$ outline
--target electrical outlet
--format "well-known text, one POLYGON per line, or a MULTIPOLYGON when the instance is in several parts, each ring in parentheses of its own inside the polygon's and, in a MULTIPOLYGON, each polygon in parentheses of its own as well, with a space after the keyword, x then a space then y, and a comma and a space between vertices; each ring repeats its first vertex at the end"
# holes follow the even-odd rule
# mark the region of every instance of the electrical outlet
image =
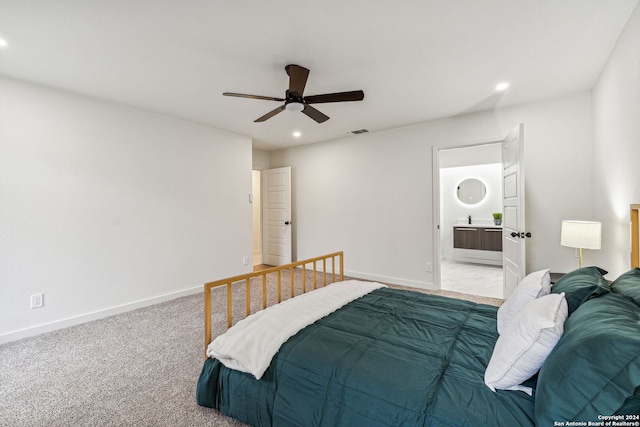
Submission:
POLYGON ((43 294, 41 293, 39 294, 35 294, 31 295, 31 308, 38 308, 43 307, 44 303, 43 294))
POLYGON ((427 263, 426 264, 426 271, 429 272, 433 272, 433 264, 429 262, 427 263))
POLYGON ((248 257, 246 256, 244 257, 243 258, 243 265, 248 265, 248 257))

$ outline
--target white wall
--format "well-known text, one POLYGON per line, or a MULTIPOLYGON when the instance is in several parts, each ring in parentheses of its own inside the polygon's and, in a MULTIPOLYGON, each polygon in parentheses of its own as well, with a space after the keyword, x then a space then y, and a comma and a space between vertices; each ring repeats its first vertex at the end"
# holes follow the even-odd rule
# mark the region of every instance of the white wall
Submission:
POLYGON ((573 267, 575 260, 559 243, 561 221, 567 217, 592 218, 591 153, 592 134, 590 93, 584 92, 547 101, 429 122, 413 126, 361 135, 324 143, 273 152, 271 158, 271 167, 292 166, 294 178, 293 208, 295 212, 295 258, 301 259, 336 250, 345 250, 345 269, 351 274, 422 287, 434 287, 433 274, 425 271, 427 262, 433 262, 433 244, 435 225, 433 219, 433 184, 432 147, 452 147, 500 140, 519 123, 524 123, 525 143, 527 232, 533 232, 533 238, 527 240, 527 269, 551 268, 555 271, 567 271, 573 267))
POLYGON ((558 245, 561 219, 595 219, 603 221, 603 250, 585 252, 585 263, 603 266, 614 277, 629 268, 629 203, 640 203, 640 44, 640 7, 636 7, 593 91, 593 117, 590 92, 547 101, 452 118, 271 153, 251 153, 251 139, 211 128, 118 105, 0 78, 0 342, 199 290, 204 281, 246 271, 240 260, 251 253, 251 209, 246 199, 251 187, 252 156, 259 168, 293 166, 295 258, 300 259, 336 250, 346 250, 346 271, 395 282, 433 288, 432 274, 425 271, 425 262, 433 262, 432 147, 452 147, 497 140, 522 121, 525 125, 526 203, 527 227, 535 236, 527 242, 527 270, 549 267, 556 271, 568 271, 576 266, 572 250, 558 245), (46 307, 29 310, 29 295, 43 291, 46 307))
POLYGON ((252 162, 254 170, 265 170, 270 168, 270 152, 263 150, 253 148, 252 153, 252 162))
POLYGON ((241 262, 252 250, 250 203, 252 155, 250 138, 123 106, 5 79, 0 80, 0 342, 95 318, 188 293, 199 292, 204 282, 251 270, 241 262), (45 307, 29 309, 30 294, 44 293, 45 307))
POLYGON ((496 163, 500 163, 502 159, 502 144, 501 143, 490 144, 474 145, 462 148, 446 149, 440 150, 439 155, 439 164, 440 168, 457 167, 496 163))
POLYGON ((585 255, 610 272, 608 278, 613 279, 630 268, 630 257, 629 204, 640 203, 640 6, 637 6, 621 35, 593 91, 593 112, 594 154, 593 158, 594 182, 594 190, 593 195, 596 219, 602 221, 602 251, 585 251, 585 255))

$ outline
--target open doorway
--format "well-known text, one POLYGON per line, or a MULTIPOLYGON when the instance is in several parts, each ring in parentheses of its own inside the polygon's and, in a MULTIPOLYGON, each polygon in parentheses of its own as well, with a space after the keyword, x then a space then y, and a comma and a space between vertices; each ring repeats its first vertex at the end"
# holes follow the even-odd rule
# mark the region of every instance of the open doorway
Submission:
POLYGON ((262 195, 261 185, 261 171, 257 170, 252 170, 252 220, 253 250, 253 257, 252 262, 254 267, 262 265, 262 200, 261 193, 262 195))
POLYGON ((276 266, 292 263, 292 228, 291 205, 291 167, 282 167, 280 168, 252 171, 252 205, 253 259, 254 271, 256 266, 276 266))
POLYGON ((494 214, 502 214, 502 143, 491 143, 464 147, 438 150, 439 161, 440 251, 440 288, 446 290, 503 299, 502 227, 494 219, 494 214))
POLYGON ((640 267, 640 204, 631 204, 630 207, 631 240, 631 268, 640 267))

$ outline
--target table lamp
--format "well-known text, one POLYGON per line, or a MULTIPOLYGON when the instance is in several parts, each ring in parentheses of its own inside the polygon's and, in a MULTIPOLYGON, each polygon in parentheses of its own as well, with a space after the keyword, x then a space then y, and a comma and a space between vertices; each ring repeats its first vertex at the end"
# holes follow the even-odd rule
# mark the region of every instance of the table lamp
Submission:
POLYGON ((583 268, 583 262, 582 249, 601 249, 601 223, 589 221, 563 220, 562 222, 561 237, 561 245, 563 246, 577 248, 579 252, 579 267, 583 268))

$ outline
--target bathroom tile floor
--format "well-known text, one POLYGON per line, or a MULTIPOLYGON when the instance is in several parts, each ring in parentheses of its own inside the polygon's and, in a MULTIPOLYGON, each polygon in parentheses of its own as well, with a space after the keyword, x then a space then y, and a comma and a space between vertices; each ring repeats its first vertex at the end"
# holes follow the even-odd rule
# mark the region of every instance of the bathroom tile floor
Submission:
POLYGON ((463 293, 496 298, 503 298, 503 269, 499 266, 484 265, 443 260, 441 263, 441 289, 463 293))

